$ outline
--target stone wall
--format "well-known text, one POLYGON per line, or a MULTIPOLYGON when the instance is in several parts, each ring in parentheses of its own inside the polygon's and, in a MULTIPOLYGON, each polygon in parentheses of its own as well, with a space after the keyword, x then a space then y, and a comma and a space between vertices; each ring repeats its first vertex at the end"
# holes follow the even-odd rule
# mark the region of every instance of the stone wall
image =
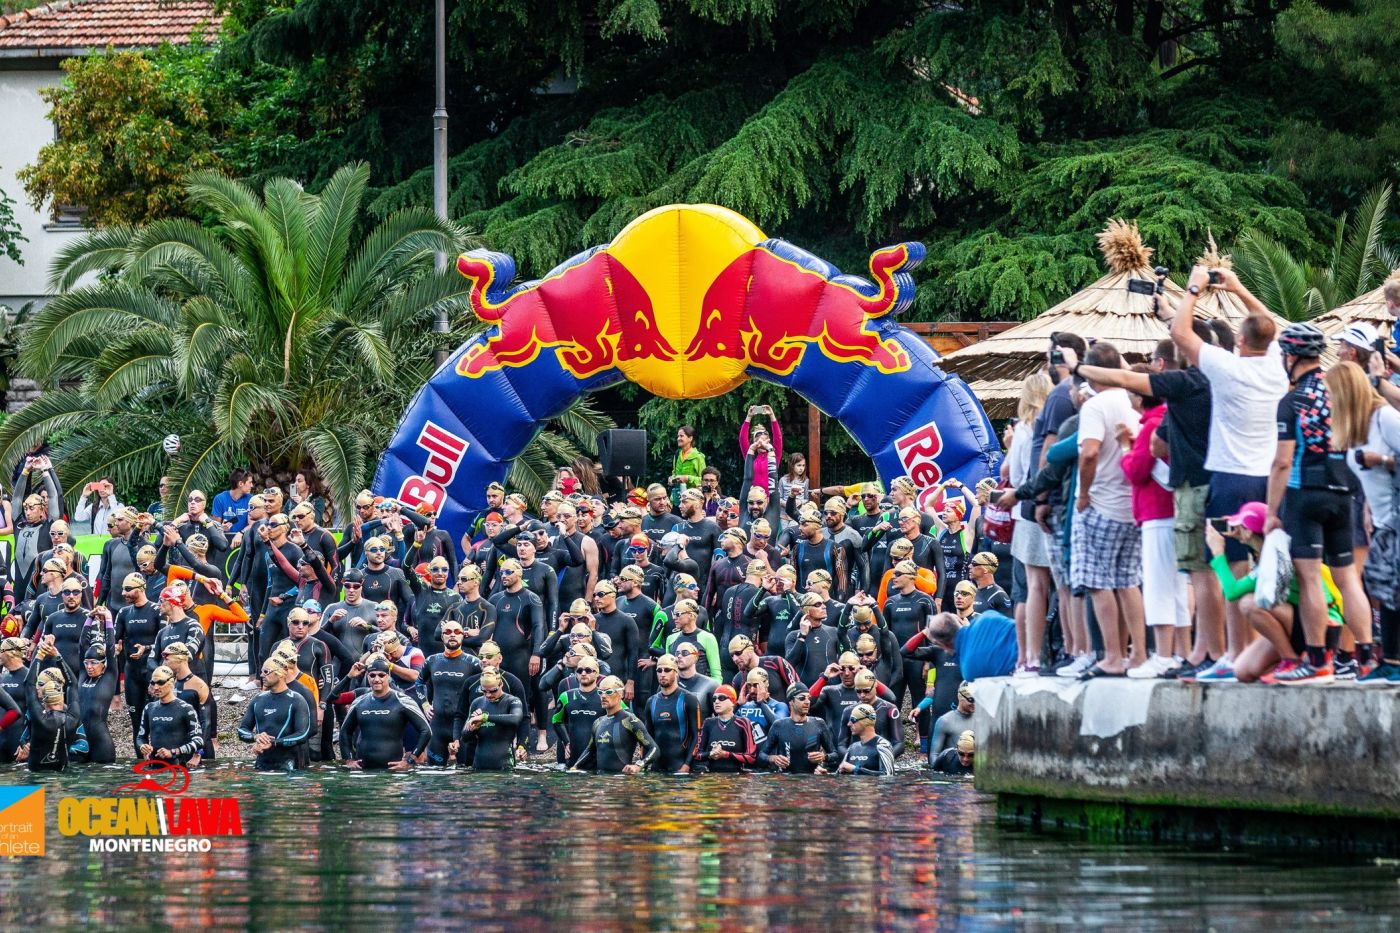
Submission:
POLYGON ((1051 678, 1024 680, 995 678, 975 682, 976 785, 980 791, 1046 798, 1165 806, 1275 810, 1323 815, 1400 817, 1400 756, 1396 731, 1400 724, 1400 690, 1349 685, 1289 687, 1231 684, 1183 684, 1172 681, 1100 680, 1084 684, 1051 678))

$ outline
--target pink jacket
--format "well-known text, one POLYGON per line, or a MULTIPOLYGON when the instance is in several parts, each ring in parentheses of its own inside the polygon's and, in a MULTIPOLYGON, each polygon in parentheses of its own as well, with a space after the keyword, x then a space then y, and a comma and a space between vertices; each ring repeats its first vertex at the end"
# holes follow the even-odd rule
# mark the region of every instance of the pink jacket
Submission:
POLYGON ((1140 525, 1146 521, 1174 517, 1174 502, 1172 492, 1157 482, 1151 475, 1155 460, 1150 451, 1150 440, 1166 412, 1166 404, 1142 412, 1140 427, 1131 449, 1123 454, 1120 462, 1123 471, 1132 488, 1132 508, 1134 520, 1140 525))

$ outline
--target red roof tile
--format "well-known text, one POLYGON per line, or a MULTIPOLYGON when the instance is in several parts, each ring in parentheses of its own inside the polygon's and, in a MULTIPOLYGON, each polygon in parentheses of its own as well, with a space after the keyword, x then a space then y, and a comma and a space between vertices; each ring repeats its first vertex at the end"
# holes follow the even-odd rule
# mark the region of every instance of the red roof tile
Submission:
POLYGON ((41 6, 0 17, 0 49, 70 50, 104 48, 110 45, 119 48, 155 46, 163 42, 184 43, 197 28, 212 39, 221 19, 215 15, 211 0, 57 0, 41 6))

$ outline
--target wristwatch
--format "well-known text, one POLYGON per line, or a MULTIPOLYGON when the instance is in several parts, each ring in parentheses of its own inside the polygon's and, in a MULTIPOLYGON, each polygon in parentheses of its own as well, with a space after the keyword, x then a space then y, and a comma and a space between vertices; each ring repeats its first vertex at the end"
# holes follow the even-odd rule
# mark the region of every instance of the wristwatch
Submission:
POLYGON ((1194 296, 1198 296, 1200 294, 1201 290, 1200 286, 1196 284, 1190 284, 1187 289, 1188 293, 1194 296))

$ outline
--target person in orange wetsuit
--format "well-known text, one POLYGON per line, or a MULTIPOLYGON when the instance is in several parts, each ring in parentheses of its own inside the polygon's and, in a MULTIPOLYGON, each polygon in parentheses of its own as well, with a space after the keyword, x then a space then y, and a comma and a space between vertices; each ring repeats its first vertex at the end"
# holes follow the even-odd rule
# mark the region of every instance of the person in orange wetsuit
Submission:
POLYGON ((205 682, 212 684, 215 653, 211 630, 214 623, 247 624, 250 620, 246 610, 225 588, 221 581, 198 573, 187 567, 172 564, 167 570, 167 582, 186 581, 187 588, 193 584, 201 585, 219 601, 196 604, 192 596, 186 596, 185 610, 198 619, 205 636, 205 652, 200 673, 205 682))
MULTIPOLYGON (((909 559, 913 550, 913 544, 905 537, 892 543, 889 550, 891 563, 890 569, 885 571, 876 590, 876 598, 880 609, 883 614, 889 596, 893 589, 894 564, 902 560, 909 559)), ((939 583, 937 574, 934 570, 920 566, 915 577, 915 589, 936 598, 939 583)))

